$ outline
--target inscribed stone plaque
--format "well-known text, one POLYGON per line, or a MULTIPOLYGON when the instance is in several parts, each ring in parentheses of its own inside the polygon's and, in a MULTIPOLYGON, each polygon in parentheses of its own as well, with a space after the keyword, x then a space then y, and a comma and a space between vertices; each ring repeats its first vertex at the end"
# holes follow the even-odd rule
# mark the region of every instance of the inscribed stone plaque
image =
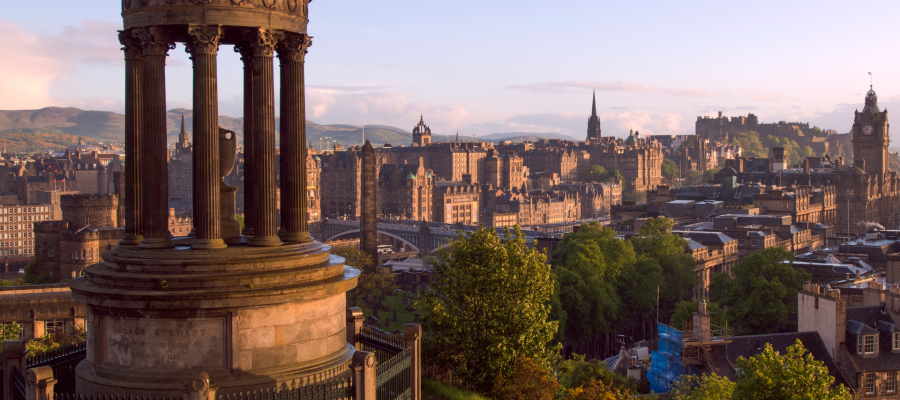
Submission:
POLYGON ((109 316, 104 316, 103 328, 106 340, 106 350, 102 363, 107 365, 127 367, 131 369, 182 369, 195 367, 218 368, 225 368, 225 318, 186 319, 182 320, 121 318, 109 316))

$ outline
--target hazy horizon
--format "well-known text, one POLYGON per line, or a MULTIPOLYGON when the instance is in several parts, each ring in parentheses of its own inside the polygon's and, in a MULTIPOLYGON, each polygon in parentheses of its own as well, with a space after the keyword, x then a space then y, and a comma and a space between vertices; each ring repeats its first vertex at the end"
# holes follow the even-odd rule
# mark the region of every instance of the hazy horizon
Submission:
MULTIPOLYGON (((446 1, 340 2, 320 0, 310 3, 312 46, 306 59, 307 118, 319 124, 386 125, 411 131, 422 113, 435 135, 483 135, 502 132, 531 133, 552 132, 583 139, 594 89, 605 136, 624 136, 632 128, 646 134, 692 134, 697 116, 757 114, 761 122, 798 121, 845 133, 852 123, 854 109, 861 108, 872 70, 881 108, 893 109, 900 101, 900 76, 891 69, 899 57, 882 43, 891 39, 900 4, 879 1, 858 7, 826 2, 732 4, 712 2, 633 4, 603 4, 585 1, 559 3, 502 1, 470 4, 446 1)), ((86 0, 76 4, 60 0, 46 0, 41 8, 22 2, 3 4, 0 23, 3 57, 0 63, 0 109, 13 110, 55 106, 123 112, 124 78, 122 55, 115 31, 122 28, 118 2, 86 0)), ((221 46, 219 60, 220 114, 241 116, 241 63, 231 46, 221 46)), ((191 64, 181 44, 169 55, 167 73, 167 108, 191 108, 191 64)))

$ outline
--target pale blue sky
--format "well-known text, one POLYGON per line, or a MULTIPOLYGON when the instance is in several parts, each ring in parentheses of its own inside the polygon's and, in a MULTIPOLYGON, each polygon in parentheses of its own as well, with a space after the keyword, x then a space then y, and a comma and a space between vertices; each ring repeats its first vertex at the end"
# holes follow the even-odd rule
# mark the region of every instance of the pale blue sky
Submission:
MULTIPOLYGON (((411 130, 421 112, 436 134, 452 133, 459 128, 466 135, 516 131, 565 133, 583 139, 590 110, 590 91, 595 88, 605 135, 626 135, 630 126, 650 134, 691 134, 697 115, 713 115, 720 108, 728 115, 757 114, 762 121, 798 120, 846 133, 852 122, 852 110, 861 106, 872 70, 882 107, 900 106, 900 74, 896 41, 900 10, 899 2, 760 1, 748 2, 697 1, 663 2, 537 1, 428 1, 314 0, 310 5, 310 34, 316 38, 307 58, 308 119, 318 123, 385 124, 411 130)), ((123 70, 115 31, 122 25, 118 0, 43 0, 39 2, 3 1, 0 9, 0 99, 0 109, 27 109, 53 105, 122 112, 123 70)), ((239 117, 241 110, 241 66, 230 46, 221 47, 219 61, 221 114, 239 117)), ((190 63, 181 45, 170 53, 167 85, 169 107, 190 107, 190 63)))

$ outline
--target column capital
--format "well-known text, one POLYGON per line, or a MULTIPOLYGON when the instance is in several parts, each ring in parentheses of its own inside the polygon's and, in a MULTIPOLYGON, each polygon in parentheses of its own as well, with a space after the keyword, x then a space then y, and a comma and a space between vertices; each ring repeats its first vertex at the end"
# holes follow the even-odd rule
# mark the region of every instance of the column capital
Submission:
POLYGON ((118 31, 118 37, 120 44, 124 47, 120 48, 125 52, 125 59, 130 60, 136 60, 141 58, 143 51, 141 41, 136 38, 131 31, 118 31))
POLYGON ((151 27, 134 29, 132 35, 139 40, 143 48, 144 55, 160 55, 165 56, 169 50, 175 49, 175 42, 170 39, 163 31, 162 28, 155 26, 149 26, 151 27))
POLYGON ((305 56, 312 44, 312 37, 304 34, 286 33, 284 39, 278 42, 277 46, 278 56, 282 63, 291 62, 304 62, 305 56))
POLYGON ((283 31, 279 30, 274 30, 263 28, 256 29, 245 32, 244 38, 248 43, 250 51, 253 57, 273 57, 275 48, 278 42, 282 40, 285 36, 283 31))
POLYGON ((187 42, 186 51, 190 55, 199 54, 217 54, 219 46, 223 33, 221 25, 211 25, 189 24, 187 33, 191 36, 191 40, 187 42))

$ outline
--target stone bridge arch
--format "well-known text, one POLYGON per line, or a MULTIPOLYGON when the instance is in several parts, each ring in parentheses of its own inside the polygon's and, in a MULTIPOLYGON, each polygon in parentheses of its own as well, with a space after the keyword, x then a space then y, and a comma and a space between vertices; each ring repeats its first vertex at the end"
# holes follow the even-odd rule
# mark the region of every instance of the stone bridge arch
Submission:
MULTIPOLYGON (((412 248, 417 251, 421 250, 419 246, 402 237, 392 233, 386 231, 378 230, 375 232, 380 235, 383 235, 399 240, 412 248)), ((354 234, 360 234, 362 230, 358 229, 353 229, 351 230, 343 231, 335 234, 331 236, 324 240, 324 242, 329 242, 337 239, 343 236, 354 234)))

